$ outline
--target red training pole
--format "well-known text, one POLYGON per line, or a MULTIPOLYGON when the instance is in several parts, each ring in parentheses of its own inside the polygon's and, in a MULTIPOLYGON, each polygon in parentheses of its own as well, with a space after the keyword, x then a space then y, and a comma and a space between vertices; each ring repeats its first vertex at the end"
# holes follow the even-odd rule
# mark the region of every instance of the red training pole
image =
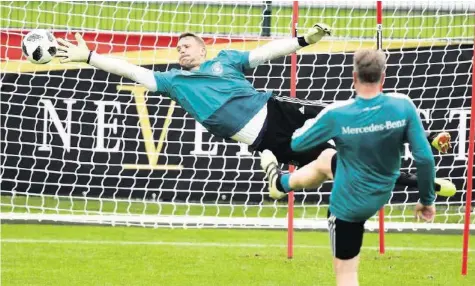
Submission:
MULTIPOLYGON (((287 255, 288 259, 293 259, 293 247, 294 229, 293 225, 294 219, 294 193, 292 190, 288 195, 288 236, 287 243, 288 241, 287 250, 287 255)), ((297 71, 296 67, 297 63, 297 57, 295 52, 291 56, 291 64, 290 93, 291 97, 296 97, 296 81, 297 71)), ((293 4, 292 27, 292 38, 297 36, 298 10, 298 1, 294 1, 293 4)), ((293 172, 295 168, 291 164, 288 171, 293 172)))
POLYGON ((474 48, 472 62, 472 91, 471 110, 470 121, 469 142, 467 172, 467 183, 466 202, 465 217, 464 226, 463 243, 462 266, 462 275, 467 275, 468 261, 468 253, 470 229, 470 220, 472 200, 473 178, 474 157, 475 125, 475 26, 474 29, 474 48))
MULTIPOLYGON (((380 254, 384 254, 385 252, 385 238, 384 221, 385 217, 384 212, 384 205, 379 211, 379 250, 380 254)), ((382 50, 382 1, 376 1, 377 9, 377 13, 376 18, 377 16, 377 48, 378 50, 382 50)))

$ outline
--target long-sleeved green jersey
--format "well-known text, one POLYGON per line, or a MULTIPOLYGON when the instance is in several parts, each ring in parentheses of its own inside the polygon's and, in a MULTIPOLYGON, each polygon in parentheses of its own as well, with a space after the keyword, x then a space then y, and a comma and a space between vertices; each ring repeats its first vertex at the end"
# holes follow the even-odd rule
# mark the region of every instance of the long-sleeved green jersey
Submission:
POLYGON ((293 151, 305 151, 333 138, 338 153, 336 174, 334 174, 334 184, 330 200, 330 210, 333 215, 342 220, 353 222, 366 220, 375 214, 389 199, 400 171, 401 159, 404 149, 403 143, 407 141, 411 146, 417 170, 421 204, 430 205, 435 199, 434 183, 435 173, 433 156, 422 125, 414 104, 406 95, 381 93, 372 99, 364 99, 359 97, 343 102, 338 102, 330 105, 326 108, 315 118, 307 121, 304 126, 295 132, 291 144, 293 151))

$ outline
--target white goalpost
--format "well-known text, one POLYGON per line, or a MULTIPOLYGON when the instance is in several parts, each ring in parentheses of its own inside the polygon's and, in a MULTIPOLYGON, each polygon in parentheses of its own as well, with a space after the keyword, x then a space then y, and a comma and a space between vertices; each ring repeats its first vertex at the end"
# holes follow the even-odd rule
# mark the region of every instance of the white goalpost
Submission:
MULTIPOLYGON (((1 219, 167 227, 287 228, 287 203, 270 200, 266 194, 264 174, 260 169, 258 158, 247 146, 212 136, 171 100, 124 79, 81 64, 60 65, 57 61, 44 65, 32 65, 21 55, 21 38, 33 28, 50 29, 56 37, 73 38, 73 32, 81 31, 90 48, 159 71, 178 67, 175 47, 179 33, 189 31, 202 36, 208 46, 208 59, 224 49, 250 50, 275 38, 288 37, 292 34, 293 3, 277 1, 222 3, 214 1, 98 1, 94 2, 24 1, 2 1, 0 5, 2 17, 0 49, 1 53, 1 219)), ((417 190, 397 187, 385 209, 385 229, 462 230, 464 219, 467 195, 473 179, 467 173, 470 155, 469 122, 474 117, 471 101, 474 44, 475 4, 470 1, 453 2, 436 0, 424 2, 396 1, 385 4, 381 47, 388 55, 387 77, 383 91, 407 93, 419 109, 427 130, 451 132, 453 149, 447 154, 434 153, 438 177, 452 179, 458 190, 452 198, 437 198, 437 216, 434 223, 413 222, 413 207, 418 200, 417 190)), ((324 22, 333 27, 333 34, 314 47, 307 47, 298 52, 296 63, 296 83, 292 86, 290 56, 273 61, 248 72, 247 77, 258 90, 272 90, 287 96, 294 90, 298 99, 328 103, 351 98, 352 53, 359 48, 376 48, 376 1, 306 1, 299 4, 297 30, 302 31, 318 22, 324 22)), ((329 182, 317 190, 295 193, 294 229, 326 229, 326 215, 331 187, 329 182)), ((404 171, 416 171, 408 149, 402 163, 404 171)), ((378 216, 367 223, 368 229, 379 229, 378 216)))

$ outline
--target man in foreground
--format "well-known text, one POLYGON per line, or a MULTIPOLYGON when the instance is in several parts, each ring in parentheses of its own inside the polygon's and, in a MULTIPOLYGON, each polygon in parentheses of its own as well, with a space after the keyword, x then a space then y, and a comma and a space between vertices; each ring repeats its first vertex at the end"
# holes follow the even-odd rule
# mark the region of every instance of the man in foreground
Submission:
MULTIPOLYGON (((358 285, 358 272, 359 254, 363 240, 365 222, 377 212, 389 199, 399 175, 405 140, 409 141, 417 168, 420 199, 416 207, 416 213, 425 220, 430 221, 435 217, 434 192, 435 166, 429 143, 424 135, 424 130, 415 106, 407 96, 399 94, 385 94, 380 91, 385 75, 385 56, 383 52, 372 50, 362 50, 355 53, 353 79, 356 92, 356 97, 347 101, 333 103, 318 114, 316 118, 307 121, 303 127, 295 132, 292 139, 291 148, 297 152, 308 150, 331 139, 335 141, 337 154, 332 157, 332 170, 334 181, 328 214, 328 222, 337 284, 347 286, 358 285)), ((306 178, 307 184, 299 187, 313 187, 312 183, 320 180, 318 173, 309 171, 312 166, 306 166, 289 175, 283 180, 272 152, 267 150, 261 153, 261 165, 268 175, 270 195, 275 198, 282 198, 291 187, 289 182, 294 176, 306 178)))

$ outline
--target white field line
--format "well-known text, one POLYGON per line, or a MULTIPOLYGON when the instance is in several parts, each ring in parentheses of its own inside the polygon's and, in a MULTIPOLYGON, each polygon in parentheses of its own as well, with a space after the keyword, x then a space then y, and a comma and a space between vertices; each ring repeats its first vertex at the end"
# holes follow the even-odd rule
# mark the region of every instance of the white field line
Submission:
MULTIPOLYGON (((284 248, 288 246, 284 244, 263 244, 241 243, 224 243, 202 242, 177 242, 155 241, 117 241, 109 240, 105 241, 93 240, 67 240, 33 239, 11 238, 6 239, 0 239, 1 243, 24 244, 33 244, 37 243, 48 244, 71 244, 94 245, 128 245, 161 246, 173 246, 196 247, 223 247, 246 248, 266 248, 270 247, 275 248, 284 248)), ((432 247, 407 247, 389 246, 385 249, 392 251, 413 251, 436 252, 461 252, 463 248, 432 247)), ((303 245, 295 244, 294 248, 311 249, 330 249, 328 245, 303 245)), ((374 250, 378 250, 380 247, 371 246, 367 246, 362 249, 374 250)), ((469 249, 470 253, 474 251, 474 249, 469 249)))

